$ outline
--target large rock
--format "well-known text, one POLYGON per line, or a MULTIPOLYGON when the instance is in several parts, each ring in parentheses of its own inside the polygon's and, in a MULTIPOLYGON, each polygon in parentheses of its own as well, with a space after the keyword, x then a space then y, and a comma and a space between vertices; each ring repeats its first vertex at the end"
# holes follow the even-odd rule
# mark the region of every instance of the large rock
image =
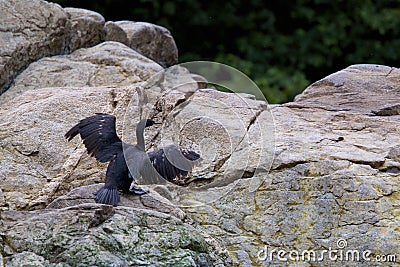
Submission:
POLYGON ((25 91, 47 87, 54 87, 115 86, 121 86, 132 85, 142 83, 163 69, 160 65, 145 57, 126 46, 117 42, 105 42, 96 46, 84 49, 80 49, 68 55, 63 55, 43 58, 33 63, 16 78, 13 85, 0 97, 0 104, 5 103, 25 91))
MULTIPOLYGON (((327 248, 336 249, 341 245, 344 252, 348 250, 371 251, 371 260, 380 255, 396 255, 398 248, 400 218, 398 207, 399 203, 400 162, 399 158, 400 122, 396 107, 400 102, 399 69, 373 65, 355 65, 325 78, 308 87, 294 102, 272 107, 276 130, 276 142, 275 159, 270 173, 260 173, 249 179, 241 180, 234 189, 229 189, 222 198, 210 204, 184 209, 209 232, 224 241, 239 266, 270 265, 271 250, 296 251, 312 250, 318 253, 327 248), (256 178, 262 182, 256 190, 251 190, 256 178)), ((336 262, 326 257, 323 261, 325 265, 342 266, 344 262, 336 262)), ((364 266, 375 266, 380 263, 363 261, 364 266)), ((360 262, 346 262, 347 266, 359 266, 360 262)), ((275 255, 273 263, 282 264, 275 255)))
POLYGON ((174 217, 155 211, 124 207, 113 208, 109 206, 96 204, 83 204, 62 209, 50 209, 26 212, 16 211, 7 211, 0 214, 2 225, 1 237, 2 241, 2 253, 7 266, 134 266, 227 266, 227 255, 211 237, 206 237, 198 230, 174 217))
POLYGON ((400 114, 399 107, 399 103, 400 93, 396 84, 400 70, 399 69, 386 66, 364 64, 366 65, 359 65, 351 66, 344 70, 333 74, 315 83, 309 87, 300 95, 296 97, 295 104, 300 103, 300 105, 308 107, 319 107, 327 110, 348 111, 350 113, 359 113, 368 115, 387 116, 400 114))
POLYGON ((98 44, 103 41, 105 36, 104 29, 105 20, 103 16, 95 12, 83 9, 75 8, 64 8, 64 10, 67 14, 69 19, 71 22, 71 31, 70 38, 69 51, 73 51, 79 48, 84 48, 94 46, 98 44))
POLYGON ((58 5, 49 3, 39 0, 0 0, 0 95, 11 82, 14 77, 30 63, 40 58, 45 56, 63 53, 66 51, 68 45, 70 24, 66 14, 62 8, 58 5))
POLYGON ((105 38, 107 32, 107 40, 117 41, 126 44, 143 55, 155 61, 164 67, 176 64, 178 60, 178 54, 176 45, 169 31, 162 27, 148 23, 123 21, 119 22, 109 22, 105 27, 105 20, 100 14, 88 10, 73 8, 62 8, 58 5, 39 0, 0 0, 0 94, 6 91, 15 77, 31 63, 41 58, 61 54, 69 53, 80 48, 92 47, 102 42, 105 38))
POLYGON ((147 57, 153 60, 163 66, 166 67, 172 66, 178 62, 178 50, 170 32, 166 28, 149 23, 142 22, 122 21, 115 22, 107 22, 105 26, 106 40, 117 41, 123 43, 147 57))
POLYGON ((31 63, 41 58, 54 55, 68 53, 82 47, 89 47, 97 45, 104 40, 104 18, 99 14, 95 12, 81 9, 71 8, 62 9, 59 5, 39 0, 0 0, 0 94, 7 90, 16 75, 23 70, 31 63))

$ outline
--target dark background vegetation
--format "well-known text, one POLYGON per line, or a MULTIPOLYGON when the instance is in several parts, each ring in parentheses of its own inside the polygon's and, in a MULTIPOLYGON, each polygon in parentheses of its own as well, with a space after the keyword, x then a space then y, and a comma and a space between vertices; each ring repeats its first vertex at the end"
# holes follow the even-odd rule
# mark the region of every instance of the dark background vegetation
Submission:
POLYGON ((289 101, 311 83, 352 64, 367 63, 381 64, 398 67, 400 56, 400 0, 394 0, 275 0, 264 1, 258 0, 241 1, 237 0, 223 1, 180 0, 176 1, 146 0, 53 0, 64 7, 79 7, 96 11, 103 15, 106 20, 126 20, 151 22, 168 28, 174 37, 180 53, 180 62, 200 60, 208 60, 224 63, 236 68, 251 77, 264 93, 270 103, 280 103, 289 101))

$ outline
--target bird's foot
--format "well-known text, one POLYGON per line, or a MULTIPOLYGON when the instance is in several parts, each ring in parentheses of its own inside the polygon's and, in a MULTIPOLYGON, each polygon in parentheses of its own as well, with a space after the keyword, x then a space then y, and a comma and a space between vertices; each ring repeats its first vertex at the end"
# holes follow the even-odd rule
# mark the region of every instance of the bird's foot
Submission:
POLYGON ((132 194, 140 195, 147 194, 149 191, 142 189, 134 185, 132 185, 129 190, 129 193, 132 194))

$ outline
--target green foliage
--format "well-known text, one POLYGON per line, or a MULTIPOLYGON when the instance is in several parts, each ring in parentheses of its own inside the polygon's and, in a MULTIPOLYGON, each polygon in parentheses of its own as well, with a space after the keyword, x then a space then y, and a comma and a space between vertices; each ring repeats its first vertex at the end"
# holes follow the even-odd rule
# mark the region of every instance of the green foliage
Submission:
POLYGON ((55 0, 63 5, 87 8, 100 12, 108 20, 121 20, 146 21, 165 26, 172 32, 180 51, 180 61, 210 60, 227 64, 243 72, 253 79, 271 103, 280 103, 290 101, 309 84, 349 65, 361 63, 371 63, 397 66, 400 58, 400 0, 383 0, 379 1, 365 0, 299 0, 295 1, 283 0, 216 1, 182 0, 174 1, 146 0, 126 1, 122 0, 84 1, 55 0))

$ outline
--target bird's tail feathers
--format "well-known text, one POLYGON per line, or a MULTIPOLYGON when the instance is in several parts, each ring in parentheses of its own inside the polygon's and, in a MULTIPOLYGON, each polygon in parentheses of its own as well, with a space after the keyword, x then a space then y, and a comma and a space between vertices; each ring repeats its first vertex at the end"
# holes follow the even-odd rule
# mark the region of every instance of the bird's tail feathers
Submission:
POLYGON ((108 188, 104 187, 95 193, 95 199, 97 203, 106 204, 116 206, 120 200, 120 195, 117 188, 108 188))

